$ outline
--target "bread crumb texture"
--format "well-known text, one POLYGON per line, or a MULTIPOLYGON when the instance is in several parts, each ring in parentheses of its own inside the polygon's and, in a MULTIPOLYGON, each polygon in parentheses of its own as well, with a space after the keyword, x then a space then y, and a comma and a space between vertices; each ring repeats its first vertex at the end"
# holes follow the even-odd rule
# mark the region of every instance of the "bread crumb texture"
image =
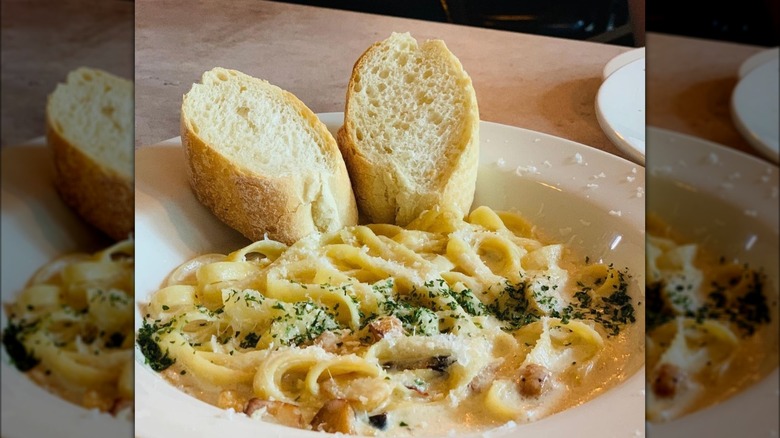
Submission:
POLYGON ((126 239, 133 232, 134 220, 133 114, 134 108, 133 85, 131 81, 98 69, 82 67, 69 73, 65 82, 58 85, 48 99, 46 111, 47 140, 54 157, 56 185, 65 202, 86 220, 116 240, 126 239))
POLYGON ((473 198, 477 176, 479 115, 476 97, 471 81, 458 59, 441 40, 429 40, 420 44, 408 33, 393 33, 390 37, 371 46, 355 64, 348 87, 344 126, 339 135, 339 142, 352 178, 359 208, 369 221, 406 225, 424 210, 438 206, 453 209, 464 215, 469 211, 473 198))
POLYGON ((263 80, 236 71, 218 67, 204 73, 200 84, 195 84, 184 97, 182 105, 182 138, 188 165, 188 173, 194 193, 220 219, 252 240, 259 240, 266 236, 290 244, 312 232, 327 232, 357 223, 357 210, 348 175, 334 138, 314 113, 292 94, 263 80))

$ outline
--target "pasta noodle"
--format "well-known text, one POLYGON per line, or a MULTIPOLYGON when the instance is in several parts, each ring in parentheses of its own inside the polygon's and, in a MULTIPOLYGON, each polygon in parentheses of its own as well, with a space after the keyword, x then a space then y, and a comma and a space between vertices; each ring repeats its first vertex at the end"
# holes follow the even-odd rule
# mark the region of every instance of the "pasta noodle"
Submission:
POLYGON ((133 371, 133 330, 134 242, 128 238, 94 254, 79 253, 68 255, 53 261, 39 269, 13 302, 5 305, 9 323, 3 333, 3 343, 17 368, 27 373, 32 380, 68 401, 85 407, 115 414, 125 410, 132 410, 134 388, 133 371))
POLYGON ((530 223, 516 214, 479 207, 462 219, 445 210, 428 210, 405 228, 386 224, 361 225, 326 234, 313 234, 288 247, 272 240, 260 240, 227 255, 206 253, 175 269, 143 308, 144 320, 137 342, 149 365, 178 387, 212 404, 295 427, 356 434, 416 434, 456 427, 460 430, 483 430, 510 421, 531 422, 595 394, 611 385, 606 375, 619 375, 626 364, 614 359, 609 348, 624 347, 636 320, 627 272, 606 264, 575 261, 563 244, 541 242, 530 223))
POLYGON ((771 323, 771 312, 765 293, 766 278, 763 273, 744 264, 724 259, 715 260, 697 244, 681 242, 659 218, 651 217, 648 221, 647 254, 647 382, 648 388, 647 419, 654 422, 668 421, 715 403, 746 384, 745 376, 757 374, 757 370, 749 370, 761 361, 749 359, 752 342, 760 342, 760 332, 771 323))

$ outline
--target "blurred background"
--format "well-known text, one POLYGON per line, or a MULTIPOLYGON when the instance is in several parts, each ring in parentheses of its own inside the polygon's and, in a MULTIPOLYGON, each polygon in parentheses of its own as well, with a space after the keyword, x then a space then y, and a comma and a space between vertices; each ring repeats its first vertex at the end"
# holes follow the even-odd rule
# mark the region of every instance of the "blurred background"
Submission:
POLYGON ((680 2, 669 0, 652 0, 647 3, 646 14, 646 31, 685 36, 710 40, 726 41, 760 46, 773 47, 778 45, 780 30, 780 0, 741 0, 737 2, 718 2, 694 3, 688 8, 681 8, 680 2))
POLYGON ((277 0, 286 3, 292 3, 442 22, 573 39, 594 41, 627 46, 642 46, 641 26, 632 26, 628 0, 469 0, 277 0))
POLYGON ((478 0, 276 0, 276 1, 442 22, 573 39, 594 41, 633 47, 644 46, 644 30, 706 39, 719 40, 770 47, 778 45, 780 2, 776 0, 741 0, 738 5, 731 2, 697 2, 681 8, 680 2, 669 0, 651 0, 645 10, 645 0, 478 0))
POLYGON ((1 0, 0 5, 1 42, 0 95, 0 146, 14 145, 45 135, 44 111, 48 94, 52 92, 58 83, 64 81, 68 72, 82 66, 98 68, 129 79, 133 78, 134 67, 133 22, 134 2, 126 0, 1 0))

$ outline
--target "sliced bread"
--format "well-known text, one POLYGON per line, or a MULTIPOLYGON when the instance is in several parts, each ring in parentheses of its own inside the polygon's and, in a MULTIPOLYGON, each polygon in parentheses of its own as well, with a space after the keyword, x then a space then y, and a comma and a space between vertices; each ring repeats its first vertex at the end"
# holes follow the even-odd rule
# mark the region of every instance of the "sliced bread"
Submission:
POLYGON ((47 142, 53 153, 56 187, 64 201, 89 223, 116 240, 125 240, 134 230, 134 167, 133 124, 134 99, 132 82, 101 70, 83 67, 69 73, 64 83, 59 84, 48 99, 46 109, 46 124, 47 142))
POLYGON ((290 244, 313 232, 330 232, 357 223, 357 209, 348 174, 334 137, 312 111, 292 94, 263 80, 233 70, 215 68, 204 73, 200 84, 194 84, 183 100, 181 111, 181 131, 190 183, 198 200, 212 211, 219 219, 251 240, 261 240, 264 236, 290 244))
POLYGON ((404 227, 423 211, 437 207, 449 209, 463 216, 468 213, 474 196, 479 152, 479 115, 476 95, 471 80, 456 57, 441 40, 429 40, 420 44, 408 33, 393 33, 390 37, 369 47, 354 65, 347 91, 344 124, 338 133, 338 142, 349 171, 360 212, 371 222, 394 223, 404 227))

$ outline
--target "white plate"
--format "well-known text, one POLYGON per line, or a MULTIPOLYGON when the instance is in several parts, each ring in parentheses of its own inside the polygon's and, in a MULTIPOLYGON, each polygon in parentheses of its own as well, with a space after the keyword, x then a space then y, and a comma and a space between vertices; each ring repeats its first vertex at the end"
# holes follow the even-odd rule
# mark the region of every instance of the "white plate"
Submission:
POLYGON ((762 52, 747 60, 740 69, 740 73, 745 73, 741 77, 731 96, 731 114, 737 128, 749 143, 767 158, 777 163, 779 158, 780 118, 780 97, 779 84, 780 80, 778 51, 774 50, 762 52))
MULTIPOLYGON (((58 256, 77 251, 96 251, 108 245, 108 240, 83 222, 63 204, 54 188, 51 158, 43 139, 39 138, 20 146, 4 147, 0 150, 2 166, 2 226, 0 279, 3 303, 11 301, 37 269, 58 256)), ((65 401, 41 388, 11 365, 6 351, 3 347, 0 366, 2 391, 2 427, 3 438, 56 436, 69 437, 130 437, 132 433, 132 421, 90 411, 65 401)), ((7 326, 7 318, 3 309, 1 320, 2 328, 7 326)))
POLYGON ((745 77, 750 71, 759 66, 780 56, 780 47, 776 47, 764 50, 763 50, 751 56, 741 64, 738 71, 738 75, 740 79, 745 77))
MULTIPOLYGON (((778 168, 762 160, 723 146, 697 138, 648 126, 648 142, 653 151, 648 158, 648 210, 660 214, 674 228, 716 253, 736 256, 753 266, 764 266, 774 288, 775 298, 774 318, 777 319, 778 255, 778 168)), ((714 437, 757 436, 778 436, 778 398, 777 339, 768 343, 768 366, 774 369, 756 383, 723 402, 668 423, 648 427, 648 435, 666 438, 700 436, 714 437)))
POLYGON ((620 68, 632 62, 645 57, 645 47, 641 47, 635 49, 629 50, 618 55, 611 59, 604 67, 602 73, 602 80, 606 80, 609 76, 620 68))
MULTIPOLYGON (((594 256, 626 266, 634 273, 636 292, 641 293, 644 280, 644 169, 618 157, 586 146, 544 134, 482 121, 480 164, 475 204, 485 204, 498 209, 515 208, 542 228, 594 256)), ((136 154, 136 299, 145 302, 172 269, 189 258, 205 252, 229 252, 250 243, 239 234, 221 223, 195 199, 188 185, 182 148, 178 138, 157 145, 141 147, 136 154)), ((187 395, 170 385, 144 363, 143 355, 136 351, 136 435, 141 437, 206 436, 322 437, 320 433, 293 429, 251 420, 243 415, 230 414, 187 395)), ((512 437, 523 436, 634 437, 644 434, 644 368, 637 364, 638 369, 621 384, 587 403, 531 424, 501 430, 490 436, 512 437)), ((319 115, 333 133, 340 126, 343 116, 340 112, 319 115)), ((136 325, 140 327, 141 315, 137 314, 136 325)))
POLYGON ((603 130, 614 144, 638 163, 643 165, 645 160, 645 58, 641 57, 630 62, 617 69, 604 80, 596 96, 596 111, 598 122, 603 130))

